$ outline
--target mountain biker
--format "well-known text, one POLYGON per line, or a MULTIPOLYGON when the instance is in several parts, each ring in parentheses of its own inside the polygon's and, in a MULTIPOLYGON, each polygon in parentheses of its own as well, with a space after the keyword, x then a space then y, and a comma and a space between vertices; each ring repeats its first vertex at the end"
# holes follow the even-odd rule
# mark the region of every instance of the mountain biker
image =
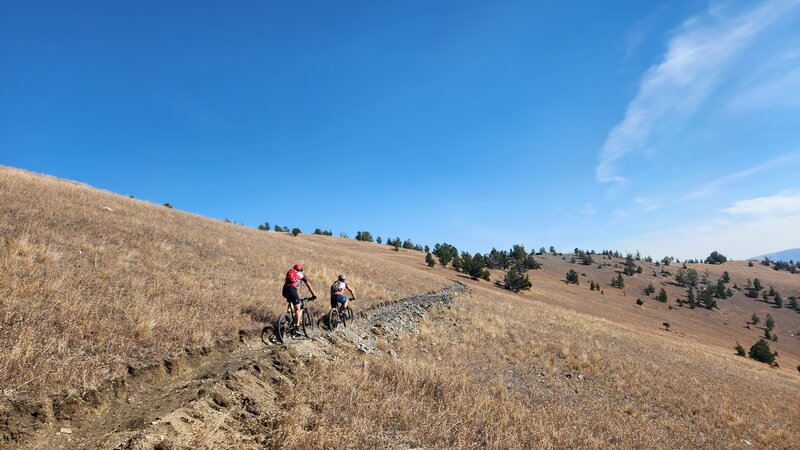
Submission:
POLYGON ((301 300, 297 290, 301 281, 305 284, 312 296, 311 301, 317 298, 308 279, 304 274, 304 270, 301 264, 296 264, 287 272, 282 292, 283 297, 292 304, 295 315, 295 322, 292 333, 296 336, 300 335, 301 317, 301 307, 300 309, 301 300))
POLYGON ((349 301, 355 299, 355 295, 353 290, 349 284, 347 283, 344 275, 339 275, 337 280, 331 285, 331 307, 336 308, 340 302, 346 310, 349 305, 349 301), (349 299, 344 295, 344 291, 346 288, 352 297, 349 299))

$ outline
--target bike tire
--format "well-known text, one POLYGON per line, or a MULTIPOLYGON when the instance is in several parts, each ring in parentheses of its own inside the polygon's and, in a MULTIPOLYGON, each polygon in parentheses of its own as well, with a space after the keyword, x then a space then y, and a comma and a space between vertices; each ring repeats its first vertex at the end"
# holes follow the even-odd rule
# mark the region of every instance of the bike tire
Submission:
POLYGON ((270 343, 270 338, 274 333, 273 327, 267 326, 266 326, 262 328, 261 339, 263 343, 269 345, 270 343))
POLYGON ((354 318, 354 313, 352 307, 348 306, 345 311, 345 314, 347 321, 352 322, 353 322, 354 318))
POLYGON ((302 313, 302 327, 304 335, 311 340, 314 336, 314 327, 315 327, 313 315, 308 309, 304 309, 302 313))
POLYGON ((276 323, 275 332, 276 337, 278 338, 279 342, 285 345, 287 343, 291 333, 290 328, 293 321, 291 315, 287 312, 283 312, 279 317, 276 323))
POLYGON ((332 308, 329 313, 328 318, 328 325, 330 330, 333 331, 337 328, 339 321, 339 314, 337 309, 336 308, 332 308))

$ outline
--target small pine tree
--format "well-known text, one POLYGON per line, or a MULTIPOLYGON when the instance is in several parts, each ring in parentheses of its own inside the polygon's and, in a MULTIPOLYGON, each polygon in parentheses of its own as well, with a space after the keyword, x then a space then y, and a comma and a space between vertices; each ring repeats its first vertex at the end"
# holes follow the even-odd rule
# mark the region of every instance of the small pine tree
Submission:
POLYGON ((435 265, 435 261, 432 254, 429 251, 426 255, 425 260, 429 267, 434 267, 435 265))
POLYGON ((775 321, 774 320, 770 314, 767 314, 765 320, 765 327, 766 331, 770 332, 774 330, 775 325, 775 321))
POLYGON ((291 230, 292 237, 293 236, 297 237, 300 233, 301 235, 301 230, 298 228, 296 227, 291 230))
POLYGON ((667 294, 664 288, 661 288, 657 297, 656 298, 659 302, 666 303, 668 299, 667 294))
POLYGON ((170 203, 164 203, 163 206, 170 209, 173 209, 173 205, 170 203))
POLYGON ((579 278, 578 273, 571 269, 566 274, 566 282, 578 285, 579 283, 579 278))
POLYGON ((782 296, 778 293, 776 293, 774 300, 775 300, 775 304, 777 308, 782 308, 783 306, 783 300, 782 296))
POLYGON ((648 296, 655 292, 655 288, 652 282, 651 282, 645 287, 644 292, 644 294, 648 296))
POLYGON ((758 325, 760 321, 760 319, 756 313, 753 313, 751 317, 751 323, 754 325, 758 325))
POLYGON ((513 268, 506 273, 504 280, 504 284, 505 288, 513 292, 517 293, 523 290, 529 290, 532 285, 527 274, 525 274, 516 268, 513 268))
POLYGON ((697 306, 697 303, 694 291, 694 290, 695 289, 690 286, 688 289, 687 294, 687 302, 690 308, 693 309, 697 306))
POLYGON ((269 222, 266 222, 257 226, 257 229, 261 231, 268 231, 270 230, 270 226, 269 222))
POLYGON ((737 344, 735 347, 738 357, 739 356, 745 357, 747 354, 745 349, 737 340, 737 344))
POLYGON ((381 244, 382 244, 382 239, 379 235, 376 239, 376 243, 381 244))
POLYGON ((775 362, 775 358, 776 354, 772 352, 769 346, 768 342, 763 339, 759 339, 749 350, 749 355, 751 358, 764 363, 772 364, 775 362))

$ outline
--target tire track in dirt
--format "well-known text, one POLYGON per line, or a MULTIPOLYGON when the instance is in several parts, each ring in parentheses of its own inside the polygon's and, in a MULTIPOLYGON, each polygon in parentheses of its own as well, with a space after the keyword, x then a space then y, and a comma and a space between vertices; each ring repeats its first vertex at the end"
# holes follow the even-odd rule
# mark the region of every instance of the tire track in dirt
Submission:
POLYGON ((465 284, 455 283, 442 291, 379 304, 358 312, 355 322, 332 332, 318 328, 313 339, 300 338, 290 341, 287 346, 261 340, 261 330, 241 330, 238 339, 219 340, 214 346, 188 350, 179 358, 148 366, 131 366, 126 380, 111 381, 95 392, 44 401, 23 400, 16 402, 6 399, 0 405, 0 442, 12 448, 65 448, 157 449, 200 448, 251 448, 280 447, 271 441, 271 435, 281 414, 283 395, 309 364, 330 364, 336 352, 346 349, 350 351, 374 352, 378 339, 415 331, 429 309, 449 304, 455 296, 469 289, 465 284))

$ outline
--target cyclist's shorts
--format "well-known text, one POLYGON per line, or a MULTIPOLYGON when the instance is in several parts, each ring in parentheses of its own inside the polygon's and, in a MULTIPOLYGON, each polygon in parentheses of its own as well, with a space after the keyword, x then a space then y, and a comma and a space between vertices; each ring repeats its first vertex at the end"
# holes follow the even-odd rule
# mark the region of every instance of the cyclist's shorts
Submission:
POLYGON ((331 307, 334 308, 338 306, 338 303, 344 304, 347 300, 347 296, 340 294, 335 294, 331 295, 331 307))
POLYGON ((301 303, 301 300, 297 291, 297 289, 289 285, 285 285, 282 292, 283 297, 289 302, 296 305, 301 303))

